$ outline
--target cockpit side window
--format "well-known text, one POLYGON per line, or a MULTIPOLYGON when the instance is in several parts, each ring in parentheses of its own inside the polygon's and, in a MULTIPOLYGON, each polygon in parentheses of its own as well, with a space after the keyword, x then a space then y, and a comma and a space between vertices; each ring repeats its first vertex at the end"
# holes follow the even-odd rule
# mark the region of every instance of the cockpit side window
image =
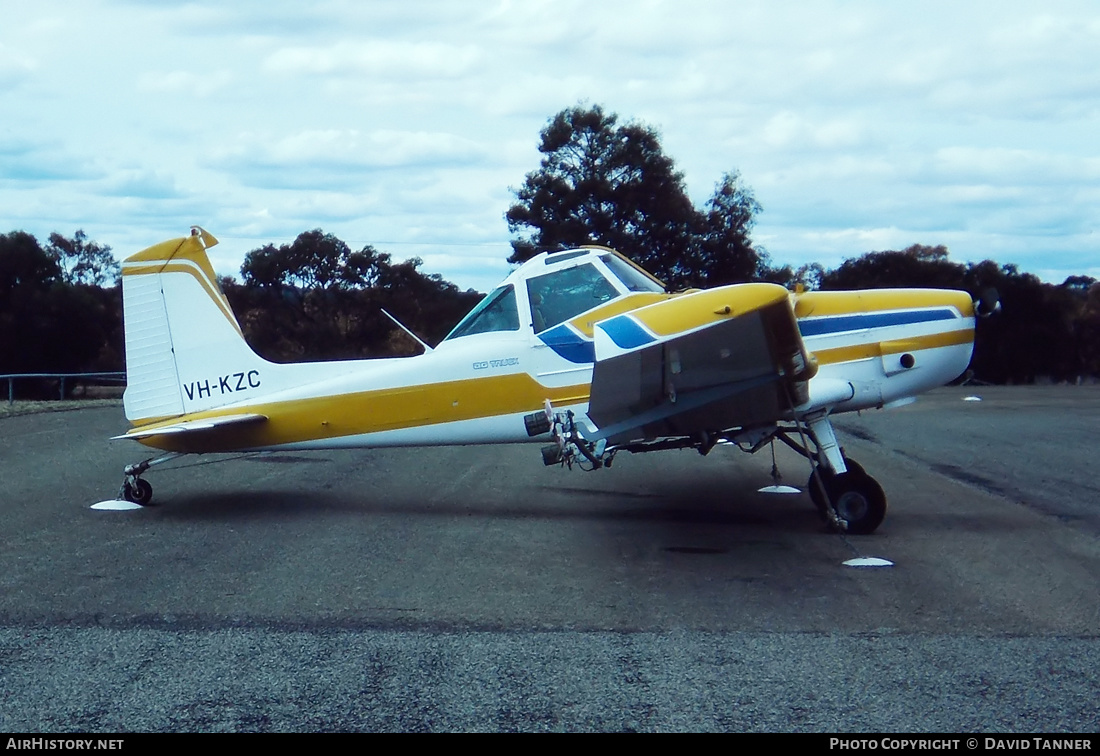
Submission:
POLYGON ((617 297, 621 294, 593 264, 589 263, 579 266, 565 269, 527 279, 528 294, 532 312, 533 330, 538 333, 617 297))
POLYGON ((481 333, 519 330, 520 326, 515 291, 512 285, 506 285, 495 290, 484 298, 451 332, 445 340, 481 333))

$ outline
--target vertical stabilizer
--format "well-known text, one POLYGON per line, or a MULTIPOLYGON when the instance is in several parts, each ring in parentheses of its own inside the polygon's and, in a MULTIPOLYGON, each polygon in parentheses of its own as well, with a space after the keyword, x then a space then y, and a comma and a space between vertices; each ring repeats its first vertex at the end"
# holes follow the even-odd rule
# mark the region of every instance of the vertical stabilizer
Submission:
POLYGON ((138 425, 233 403, 258 392, 269 364, 253 352, 245 341, 239 325, 220 286, 206 252, 218 240, 197 226, 190 236, 161 243, 127 258, 122 264, 127 380, 124 402, 127 418, 138 425))

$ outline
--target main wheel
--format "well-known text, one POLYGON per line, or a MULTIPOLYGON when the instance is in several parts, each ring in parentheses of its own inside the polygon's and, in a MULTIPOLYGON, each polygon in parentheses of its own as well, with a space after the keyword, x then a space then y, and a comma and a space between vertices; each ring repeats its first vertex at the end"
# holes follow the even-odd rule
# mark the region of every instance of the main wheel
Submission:
POLYGON ((142 506, 146 506, 150 505, 153 493, 152 486, 145 480, 137 477, 133 482, 125 481, 123 488, 123 495, 126 500, 136 503, 142 506))
MULTIPOLYGON (((827 521, 826 510, 826 502, 821 493, 821 488, 818 482, 818 475, 822 476, 821 480, 827 488, 836 477, 836 475, 823 467, 817 467, 817 473, 811 473, 807 483, 807 488, 813 502, 823 516, 827 521)), ((847 474, 867 476, 864 468, 857 461, 844 457, 847 474)))
POLYGON ((885 493, 875 479, 868 475, 859 463, 845 458, 847 472, 837 475, 821 468, 809 478, 807 485, 811 498, 823 520, 828 524, 832 519, 829 515, 827 502, 831 501, 839 516, 848 522, 847 532, 854 534, 870 534, 881 524, 885 516, 887 505, 885 493), (818 474, 828 494, 828 501, 822 494, 818 474))
POLYGON ((838 516, 848 523, 847 532, 853 534, 872 534, 885 518, 887 503, 884 491, 873 477, 855 472, 847 472, 833 477, 829 484, 829 494, 838 516))

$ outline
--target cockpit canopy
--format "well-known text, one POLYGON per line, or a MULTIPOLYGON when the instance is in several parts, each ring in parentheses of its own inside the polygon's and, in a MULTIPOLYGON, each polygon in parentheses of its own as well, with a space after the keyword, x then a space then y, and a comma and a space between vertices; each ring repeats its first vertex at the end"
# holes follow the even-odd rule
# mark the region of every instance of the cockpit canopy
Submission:
POLYGON ((536 334, 613 300, 637 292, 661 293, 665 290, 661 282, 618 253, 604 248, 585 248, 536 256, 512 273, 503 284, 488 295, 454 328, 445 341, 480 333, 518 331, 523 323, 529 325, 536 334))

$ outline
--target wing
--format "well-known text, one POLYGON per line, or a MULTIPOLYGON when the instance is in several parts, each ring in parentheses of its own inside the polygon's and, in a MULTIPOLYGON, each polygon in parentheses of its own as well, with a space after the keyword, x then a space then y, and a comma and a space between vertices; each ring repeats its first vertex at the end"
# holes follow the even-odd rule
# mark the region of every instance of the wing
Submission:
POLYGON ((595 438, 605 438, 612 443, 709 432, 773 422, 808 400, 808 382, 815 368, 802 342, 786 288, 761 283, 735 285, 691 293, 599 322, 594 329, 595 353, 589 416, 600 428, 595 438))
POLYGON ((155 436, 199 433, 221 427, 235 425, 263 422, 269 419, 263 414, 235 414, 185 421, 164 423, 149 427, 136 428, 125 434, 111 438, 112 440, 125 439, 138 439, 155 436))

